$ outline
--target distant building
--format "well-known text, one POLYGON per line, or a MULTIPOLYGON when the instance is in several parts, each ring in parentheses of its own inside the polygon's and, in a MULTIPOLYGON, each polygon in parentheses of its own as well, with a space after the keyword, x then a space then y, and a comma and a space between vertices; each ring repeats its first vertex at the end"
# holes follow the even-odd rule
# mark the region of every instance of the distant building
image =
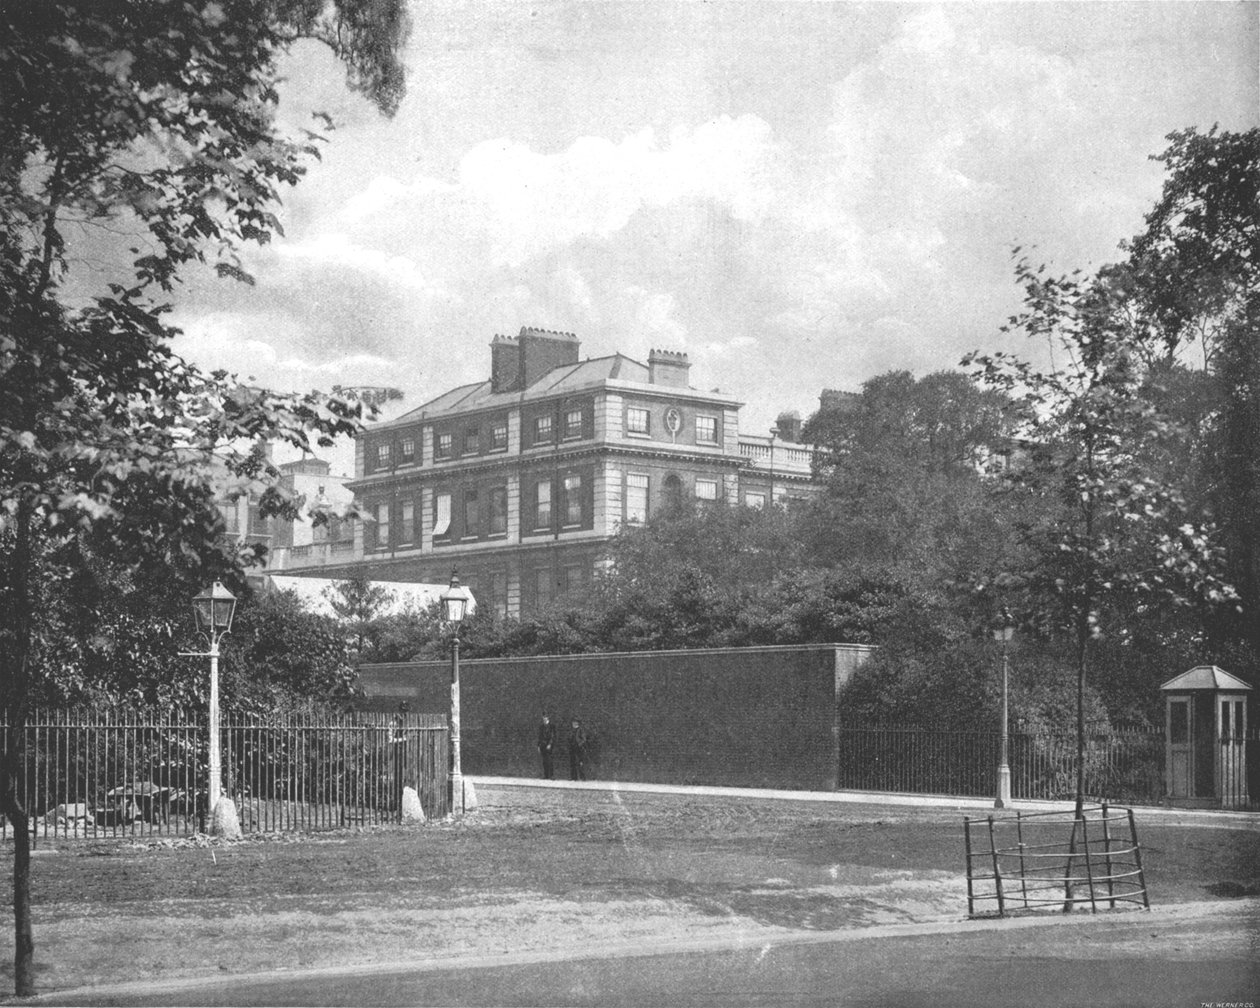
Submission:
POLYGON ((524 327, 517 336, 493 338, 489 379, 452 389, 396 419, 372 426, 356 440, 356 479, 347 483, 366 519, 355 523, 354 537, 278 544, 272 571, 337 579, 359 574, 378 581, 443 583, 454 567, 482 604, 504 615, 518 615, 589 582, 610 539, 623 523, 642 522, 669 499, 725 502, 755 507, 812 495, 812 449, 800 443, 800 416, 783 413, 769 438, 739 434, 739 401, 718 391, 703 392, 690 385, 690 362, 685 354, 653 349, 646 364, 618 354, 582 361, 575 335, 524 327))
MULTIPOLYGON (((301 564, 317 546, 334 555, 354 553, 354 522, 335 518, 316 528, 308 517, 294 521, 273 519, 273 534, 270 547, 277 560, 268 562, 268 569, 276 567, 278 560, 286 565, 301 564)), ((306 506, 329 505, 335 508, 343 508, 353 503, 354 493, 349 487, 350 477, 331 475, 329 462, 311 457, 278 465, 282 486, 305 499, 306 506)))
MULTIPOLYGON (((262 516, 258 499, 243 494, 235 497, 225 494, 218 502, 228 538, 243 543, 259 544, 267 547, 266 572, 283 569, 294 563, 305 564, 315 546, 324 554, 352 556, 354 549, 354 522, 335 519, 316 528, 309 518, 290 519, 262 516)), ((350 477, 331 475, 329 462, 311 457, 276 465, 281 474, 280 487, 304 498, 307 507, 318 503, 344 507, 353 502, 353 491, 347 488, 350 477)), ((262 577, 264 571, 255 570, 249 573, 252 580, 262 577)), ((266 446, 267 456, 270 461, 270 446, 266 446)))

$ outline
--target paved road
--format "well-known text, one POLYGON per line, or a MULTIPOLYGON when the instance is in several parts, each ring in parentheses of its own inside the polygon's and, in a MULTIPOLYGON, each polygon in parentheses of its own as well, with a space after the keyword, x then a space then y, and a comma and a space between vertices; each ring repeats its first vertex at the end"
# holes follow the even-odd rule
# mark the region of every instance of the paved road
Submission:
POLYGON ((210 986, 56 1000, 59 1005, 446 1005, 450 1006, 589 1005, 733 1006, 838 1005, 860 1008, 979 1008, 1101 1006, 1112 1008, 1202 1008, 1207 1005, 1254 1005, 1260 998, 1260 929, 1254 900, 1211 913, 1128 913, 1109 917, 1000 922, 985 931, 960 929, 906 936, 854 938, 815 934, 774 946, 640 955, 626 949, 614 955, 515 964, 377 972, 357 971, 222 981, 210 986))

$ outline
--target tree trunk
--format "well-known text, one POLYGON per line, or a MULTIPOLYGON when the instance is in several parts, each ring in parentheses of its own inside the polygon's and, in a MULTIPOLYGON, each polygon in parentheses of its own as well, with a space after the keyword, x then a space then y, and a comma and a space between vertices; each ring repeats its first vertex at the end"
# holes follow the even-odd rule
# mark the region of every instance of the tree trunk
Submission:
POLYGON ((14 927, 14 993, 18 998, 35 994, 34 973, 34 947, 30 896, 31 840, 29 815, 19 799, 17 787, 19 770, 22 765, 24 726, 9 725, 8 743, 3 762, 3 812, 8 818, 14 834, 13 901, 14 927))
POLYGON ((1088 618, 1086 615, 1078 629, 1078 641, 1076 699, 1076 757, 1075 790, 1075 818, 1079 819, 1083 817, 1085 782, 1085 689, 1088 664, 1088 618))
POLYGON ((15 994, 20 997, 34 994, 34 946, 31 919, 30 886, 31 852, 30 819, 19 792, 25 761, 25 736, 29 699, 29 668, 33 631, 33 607, 30 595, 33 582, 32 518, 29 504, 23 499, 17 507, 10 589, 11 608, 8 614, 13 643, 0 660, 0 694, 4 698, 0 708, 5 718, 4 750, 0 757, 0 812, 7 816, 14 831, 13 905, 15 942, 14 957, 15 994))

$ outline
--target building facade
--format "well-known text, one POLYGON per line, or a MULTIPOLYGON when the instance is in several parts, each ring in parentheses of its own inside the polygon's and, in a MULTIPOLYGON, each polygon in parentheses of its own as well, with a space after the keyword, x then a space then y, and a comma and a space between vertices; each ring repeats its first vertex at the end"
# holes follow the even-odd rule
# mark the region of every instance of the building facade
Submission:
POLYGON ((354 523, 353 544, 311 541, 304 550, 275 542, 270 570, 324 577, 362 575, 386 581, 443 582, 454 567, 482 604, 504 615, 517 616, 589 582, 602 562, 605 546, 623 523, 641 522, 670 499, 725 502, 756 507, 810 495, 812 450, 798 443, 800 417, 785 413, 768 438, 740 435, 740 402, 719 392, 704 392, 690 386, 690 364, 685 354, 653 349, 646 365, 620 354, 581 360, 575 335, 524 327, 518 336, 493 338, 489 379, 458 387, 389 422, 374 425, 357 439, 355 479, 348 484, 366 520, 354 523))

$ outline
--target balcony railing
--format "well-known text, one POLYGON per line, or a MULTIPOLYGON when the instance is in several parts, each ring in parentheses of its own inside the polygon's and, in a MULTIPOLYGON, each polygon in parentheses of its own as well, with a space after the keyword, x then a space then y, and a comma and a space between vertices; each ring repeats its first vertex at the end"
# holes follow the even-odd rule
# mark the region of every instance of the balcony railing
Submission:
POLYGON ((322 566, 329 564, 341 564, 355 556, 355 542, 349 539, 297 545, 287 548, 280 547, 270 551, 268 568, 273 571, 278 571, 298 567, 322 566))
POLYGON ((759 469, 806 474, 811 473, 814 451, 812 447, 783 442, 777 440, 772 443, 769 438, 741 437, 739 441, 739 454, 750 461, 753 468, 759 469))

